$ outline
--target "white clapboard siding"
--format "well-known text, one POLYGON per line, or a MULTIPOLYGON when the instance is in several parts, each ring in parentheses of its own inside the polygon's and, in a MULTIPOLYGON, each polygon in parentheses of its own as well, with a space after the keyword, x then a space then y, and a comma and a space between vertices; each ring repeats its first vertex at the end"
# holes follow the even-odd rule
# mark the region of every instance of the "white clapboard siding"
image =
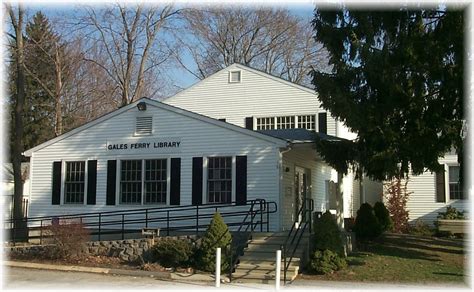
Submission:
MULTIPOLYGON (((225 118, 228 122, 245 128, 245 117, 260 117, 294 115, 313 115, 327 111, 320 107, 320 102, 312 89, 302 87, 239 64, 233 64, 183 91, 165 100, 166 103, 218 119, 225 118), (241 83, 229 83, 229 71, 241 70, 241 83)), ((327 130, 329 135, 336 135, 336 121, 328 113, 327 122, 327 130)))
MULTIPOLYGON (((279 190, 278 160, 281 143, 277 145, 269 140, 262 139, 194 118, 148 104, 148 109, 143 113, 139 113, 135 106, 121 113, 74 134, 33 152, 32 159, 30 216, 48 216, 56 214, 69 214, 89 212, 110 211, 138 208, 153 207, 153 205, 146 205, 134 206, 128 205, 106 206, 106 197, 107 159, 129 159, 181 157, 181 205, 191 205, 192 175, 192 158, 201 156, 214 155, 232 156, 239 155, 247 155, 248 199, 261 198, 278 202, 279 190), (97 190, 96 205, 83 205, 79 206, 65 205, 51 205, 51 197, 52 165, 53 161, 68 160, 88 160, 97 160, 97 190), (125 139, 132 138, 135 132, 135 123, 137 115, 148 116, 153 116, 153 134, 143 139, 172 137, 181 139, 180 153, 154 154, 111 154, 106 152, 106 141, 121 141, 125 139)), ((278 214, 273 214, 271 218, 271 229, 276 231, 279 227, 278 214)))
MULTIPOLYGON (((427 171, 420 175, 413 175, 409 176, 409 180, 407 186, 408 192, 410 192, 407 204, 407 208, 409 212, 409 217, 410 223, 414 223, 418 219, 422 220, 424 223, 431 224, 436 220, 439 212, 444 212, 447 206, 452 206, 461 211, 469 209, 470 203, 468 200, 449 200, 449 192, 447 187, 446 190, 446 203, 440 202, 436 202, 436 174, 427 171)), ((440 164, 457 165, 457 155, 447 155, 439 160, 440 164)), ((446 173, 446 184, 447 182, 448 173, 446 173)), ((384 187, 385 196, 386 195, 386 191, 384 187)))

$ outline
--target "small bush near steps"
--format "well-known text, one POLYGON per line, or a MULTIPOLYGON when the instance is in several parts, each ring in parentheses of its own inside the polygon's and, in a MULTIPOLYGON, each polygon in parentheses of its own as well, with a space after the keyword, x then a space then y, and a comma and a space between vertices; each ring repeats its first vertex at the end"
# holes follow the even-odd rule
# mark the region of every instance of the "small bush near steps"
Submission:
POLYGON ((344 250, 341 238, 341 233, 338 226, 336 221, 332 214, 327 210, 321 217, 320 219, 315 222, 314 231, 314 235, 315 239, 314 244, 314 250, 323 250, 327 249, 340 255, 343 255, 344 250))
POLYGON ((215 213, 207 230, 202 239, 201 244, 196 253, 196 267, 201 270, 211 272, 215 270, 215 260, 216 248, 221 247, 221 270, 224 272, 229 270, 229 264, 228 254, 232 241, 232 237, 227 226, 219 213, 215 213))
POLYGON ((166 238, 157 242, 157 244, 153 246, 152 251, 154 256, 159 264, 167 268, 188 267, 191 265, 191 261, 194 253, 192 243, 186 240, 172 239, 166 238))
POLYGON ((322 251, 318 250, 312 254, 309 266, 309 271, 313 273, 320 274, 328 274, 343 269, 347 267, 347 263, 345 259, 336 253, 326 249, 322 251))

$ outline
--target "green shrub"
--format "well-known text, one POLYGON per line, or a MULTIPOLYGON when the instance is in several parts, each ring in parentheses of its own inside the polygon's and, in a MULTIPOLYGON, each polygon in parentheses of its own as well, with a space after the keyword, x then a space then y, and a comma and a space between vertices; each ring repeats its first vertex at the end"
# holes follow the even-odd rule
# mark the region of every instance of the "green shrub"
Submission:
POLYGON ((215 213, 207 230, 202 239, 201 244, 197 252, 196 259, 197 257, 197 268, 201 270, 210 272, 215 271, 215 262, 216 248, 221 247, 221 271, 228 271, 229 267, 229 260, 227 255, 232 241, 232 237, 227 226, 219 213, 215 213))
POLYGON ((437 217, 438 219, 455 220, 460 220, 465 219, 465 217, 464 212, 460 211, 458 211, 455 207, 449 206, 448 205, 445 212, 439 212, 437 217))
POLYGON ((193 248, 192 243, 186 240, 173 239, 169 238, 166 238, 159 241, 153 246, 152 251, 153 255, 158 263, 165 267, 188 267, 192 258, 193 254, 193 248))
POLYGON ((424 223, 422 219, 417 219, 414 225, 410 226, 409 230, 410 234, 418 235, 423 236, 433 236, 435 232, 434 231, 430 226, 425 223, 424 223))
POLYGON ((327 249, 322 251, 318 250, 313 253, 309 265, 308 270, 313 273, 320 274, 325 274, 332 273, 347 267, 347 263, 345 259, 337 254, 327 249))
POLYGON ((393 228, 393 223, 391 219, 390 214, 388 210, 382 202, 376 202, 373 207, 374 213, 377 218, 382 229, 382 232, 389 231, 393 228))
POLYGON ((355 232, 358 240, 371 240, 376 238, 382 233, 382 229, 380 224, 375 214, 373 209, 369 203, 363 203, 357 213, 354 229, 354 233, 355 232))
POLYGON ((315 238, 314 246, 314 250, 329 250, 343 256, 343 246, 341 238, 341 233, 334 217, 328 210, 321 216, 321 218, 315 222, 314 230, 315 238))

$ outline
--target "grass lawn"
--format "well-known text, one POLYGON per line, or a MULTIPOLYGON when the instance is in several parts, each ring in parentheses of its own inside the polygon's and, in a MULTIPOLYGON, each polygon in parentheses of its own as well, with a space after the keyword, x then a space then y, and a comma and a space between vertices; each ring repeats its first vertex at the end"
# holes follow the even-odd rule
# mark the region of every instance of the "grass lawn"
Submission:
POLYGON ((427 237, 408 235, 388 234, 376 242, 367 244, 347 258, 350 267, 328 275, 301 275, 305 279, 348 281, 405 283, 437 283, 444 282, 461 283, 465 282, 467 255, 464 251, 462 239, 454 239, 427 237))

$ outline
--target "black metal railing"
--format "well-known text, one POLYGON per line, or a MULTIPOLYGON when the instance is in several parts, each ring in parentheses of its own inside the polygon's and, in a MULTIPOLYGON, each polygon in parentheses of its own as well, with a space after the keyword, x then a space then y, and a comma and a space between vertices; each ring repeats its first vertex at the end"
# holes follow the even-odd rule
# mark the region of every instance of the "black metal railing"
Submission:
MULTIPOLYGON (((173 231, 193 231, 197 233, 207 228, 215 212, 219 212, 223 218, 231 219, 225 223, 230 227, 236 226, 240 229, 247 224, 254 228, 259 226, 262 232, 264 228, 269 229, 269 213, 276 213, 276 202, 266 202, 263 198, 254 200, 248 200, 244 203, 212 204, 160 207, 86 213, 33 217, 22 219, 26 227, 27 240, 39 239, 39 244, 43 243, 44 231, 46 227, 52 224, 64 222, 79 222, 90 231, 90 236, 97 236, 97 240, 108 234, 120 234, 123 240, 126 233, 135 233, 144 227, 160 228, 161 232, 168 235, 173 231), (250 223, 245 223, 250 213, 250 223), (239 219, 244 216, 244 220, 239 219)), ((15 234, 21 231, 14 227, 10 229, 12 236, 11 240, 16 243, 15 234)), ((15 220, 5 220, 6 226, 15 226, 15 220)))
POLYGON ((237 229, 237 234, 245 234, 246 238, 243 242, 237 243, 233 239, 229 248, 227 249, 229 253, 227 256, 229 257, 229 273, 228 275, 230 283, 232 280, 232 274, 238 262, 239 252, 240 254, 241 249, 245 248, 248 243, 248 239, 252 239, 253 233, 260 224, 260 232, 263 232, 263 226, 260 222, 265 222, 266 226, 266 232, 269 232, 269 214, 272 213, 277 212, 277 204, 274 202, 268 202, 261 200, 252 204, 244 218, 237 229), (255 210, 255 207, 258 203, 258 209, 255 210), (266 219, 264 220, 264 212, 266 215, 266 219), (258 210, 264 210, 262 212, 258 210), (260 218, 257 216, 260 215, 260 218))
POLYGON ((311 215, 314 208, 314 201, 311 199, 305 199, 297 214, 297 219, 301 218, 301 222, 298 222, 298 226, 296 227, 297 223, 293 224, 288 234, 283 246, 281 246, 283 261, 283 283, 286 283, 287 272, 291 263, 300 243, 302 237, 306 229, 309 225, 309 234, 312 230, 311 221, 311 215), (288 255, 289 257, 288 261, 287 259, 288 255))

